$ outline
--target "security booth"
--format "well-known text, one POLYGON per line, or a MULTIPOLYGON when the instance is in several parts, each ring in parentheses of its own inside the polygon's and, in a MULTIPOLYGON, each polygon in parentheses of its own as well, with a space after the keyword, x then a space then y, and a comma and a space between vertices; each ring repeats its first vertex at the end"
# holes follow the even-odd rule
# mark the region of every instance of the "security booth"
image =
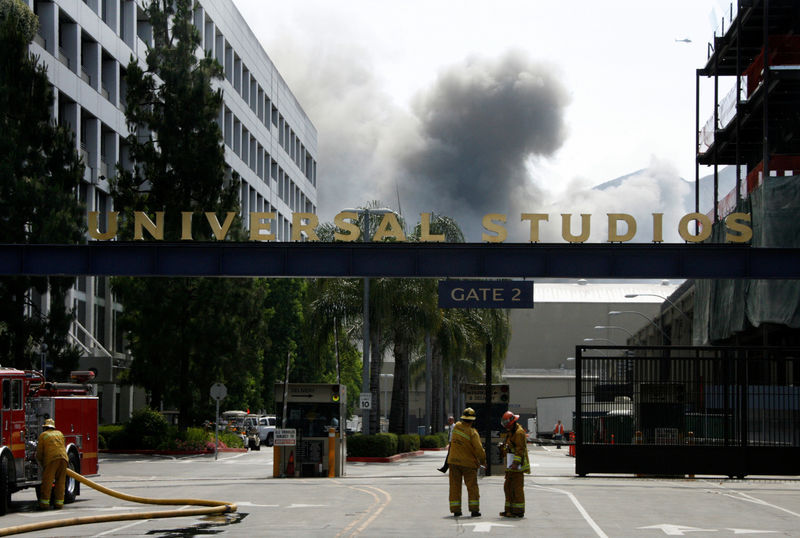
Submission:
POLYGON ((504 431, 501 421, 503 415, 508 409, 510 399, 509 384, 492 384, 491 402, 487 409, 486 402, 486 384, 464 384, 461 389, 465 397, 465 406, 473 408, 477 416, 475 423, 475 427, 481 437, 481 441, 486 449, 488 470, 490 475, 503 475, 505 471, 505 465, 499 445, 502 439, 501 437, 504 431), (489 436, 487 445, 487 432, 489 436))
POLYGON ((346 386, 337 384, 301 383, 275 384, 276 426, 274 449, 275 455, 273 473, 274 477, 338 477, 345 475, 346 445, 345 423, 346 415, 346 386))

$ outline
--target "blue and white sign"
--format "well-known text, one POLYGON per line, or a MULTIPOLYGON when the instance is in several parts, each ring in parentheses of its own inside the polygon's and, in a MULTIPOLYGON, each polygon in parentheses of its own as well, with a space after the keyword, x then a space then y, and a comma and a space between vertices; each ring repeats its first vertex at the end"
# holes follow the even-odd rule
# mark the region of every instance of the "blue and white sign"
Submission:
POLYGON ((485 280, 444 280, 439 282, 438 289, 438 307, 443 308, 533 308, 533 281, 485 280))

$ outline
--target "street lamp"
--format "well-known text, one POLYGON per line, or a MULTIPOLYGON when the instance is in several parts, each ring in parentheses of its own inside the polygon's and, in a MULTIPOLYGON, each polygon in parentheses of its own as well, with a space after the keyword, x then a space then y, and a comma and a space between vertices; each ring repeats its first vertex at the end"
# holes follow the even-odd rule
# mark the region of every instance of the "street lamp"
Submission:
MULTIPOLYGON (((364 277, 363 308, 363 347, 362 352, 363 356, 362 365, 362 393, 371 393, 370 386, 370 342, 369 309, 370 281, 369 277, 364 277)), ((345 209, 344 212, 351 212, 363 215, 363 234, 362 241, 366 243, 370 241, 370 214, 382 215, 396 212, 389 208, 358 208, 356 209, 345 209)), ((369 434, 369 420, 372 409, 362 409, 362 433, 369 434)))
POLYGON ((626 328, 618 326, 613 326, 599 325, 594 327, 594 329, 599 330, 607 330, 616 329, 621 330, 625 332, 632 338, 634 338, 634 334, 626 328))
POLYGON ((650 293, 635 293, 631 294, 626 294, 625 297, 628 298, 633 298, 645 296, 657 297, 660 298, 669 304, 683 316, 687 321, 692 322, 691 318, 684 312, 673 302, 668 298, 661 295, 650 293))
POLYGON ((668 338, 663 329, 650 318, 644 314, 638 311, 627 310, 623 311, 612 311, 608 312, 609 317, 610 316, 625 314, 635 314, 640 316, 647 320, 651 324, 661 333, 662 339, 662 345, 668 341, 668 338))
POLYGON ((584 338, 583 341, 586 342, 601 342, 599 341, 607 342, 613 345, 620 345, 614 341, 610 339, 604 338, 584 338))

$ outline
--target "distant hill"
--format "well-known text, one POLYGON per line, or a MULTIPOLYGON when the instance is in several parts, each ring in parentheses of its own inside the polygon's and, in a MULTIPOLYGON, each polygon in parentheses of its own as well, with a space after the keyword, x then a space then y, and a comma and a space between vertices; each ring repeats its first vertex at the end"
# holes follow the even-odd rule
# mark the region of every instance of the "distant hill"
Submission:
MULTIPOLYGON (((713 205, 713 186, 714 188, 713 173, 700 178, 700 213, 706 213, 710 212, 713 205)), ((724 198, 729 192, 735 188, 736 180, 736 174, 735 167, 731 166, 718 169, 718 199, 724 198)), ((647 169, 641 169, 605 182, 595 186, 593 189, 602 191, 607 189, 619 187, 627 180, 647 171, 647 169)), ((686 213, 693 212, 695 204, 694 195, 694 181, 689 181, 683 178, 679 179, 691 185, 691 192, 690 196, 685 197, 683 201, 686 213)))

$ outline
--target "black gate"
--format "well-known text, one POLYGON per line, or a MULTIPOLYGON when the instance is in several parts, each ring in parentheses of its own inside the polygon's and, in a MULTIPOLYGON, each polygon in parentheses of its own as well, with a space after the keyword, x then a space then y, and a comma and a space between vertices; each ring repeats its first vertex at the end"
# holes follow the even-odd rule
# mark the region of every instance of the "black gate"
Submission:
POLYGON ((761 348, 576 346, 576 472, 581 476, 591 473, 624 473, 666 475, 708 474, 742 477, 746 475, 800 475, 800 348, 761 348))

